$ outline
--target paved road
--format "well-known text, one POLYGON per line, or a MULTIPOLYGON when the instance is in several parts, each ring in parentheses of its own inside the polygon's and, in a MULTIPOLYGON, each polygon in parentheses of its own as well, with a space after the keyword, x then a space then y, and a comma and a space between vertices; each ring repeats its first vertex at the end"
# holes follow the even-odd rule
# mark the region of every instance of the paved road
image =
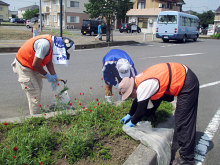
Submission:
MULTIPOLYGON (((134 62, 138 73, 143 71, 152 65, 163 62, 177 62, 185 64, 195 72, 199 79, 201 87, 200 91, 198 112, 197 125, 197 135, 196 140, 198 145, 199 153, 196 153, 198 160, 205 156, 205 160, 202 164, 209 165, 219 164, 220 160, 219 154, 219 130, 217 130, 219 123, 219 116, 215 114, 220 111, 219 95, 220 91, 219 85, 220 79, 219 64, 220 40, 203 40, 199 39, 198 42, 188 42, 183 44, 175 42, 166 43, 160 42, 151 42, 144 44, 125 46, 115 47, 113 48, 123 49, 130 55, 134 62), (204 136, 210 138, 210 143, 200 139, 204 136), (215 121, 213 125, 212 121, 215 121)), ((83 50, 77 50, 72 53, 68 68, 61 66, 55 66, 57 73, 60 78, 68 80, 67 85, 70 89, 69 94, 72 102, 74 102, 74 98, 80 98, 80 93, 85 93, 84 98, 84 103, 92 99, 101 98, 103 99, 104 95, 104 83, 101 79, 102 75, 101 71, 102 63, 101 65, 102 57, 113 47, 108 47, 104 48, 83 50), (91 86, 93 90, 89 90, 91 86)), ((15 117, 20 116, 19 109, 23 105, 23 114, 28 115, 26 96, 25 95, 17 81, 17 76, 12 71, 10 65, 15 56, 15 52, 10 54, 0 54, 1 61, 0 59, 1 84, 0 89, 1 93, 0 106, 0 119, 10 117, 15 117)), ((45 106, 50 104, 53 94, 50 89, 50 85, 45 79, 44 84, 44 90, 42 94, 42 105, 45 106)), ((113 98, 117 100, 117 95, 113 98)), ((117 94, 115 90, 113 94, 117 94)))

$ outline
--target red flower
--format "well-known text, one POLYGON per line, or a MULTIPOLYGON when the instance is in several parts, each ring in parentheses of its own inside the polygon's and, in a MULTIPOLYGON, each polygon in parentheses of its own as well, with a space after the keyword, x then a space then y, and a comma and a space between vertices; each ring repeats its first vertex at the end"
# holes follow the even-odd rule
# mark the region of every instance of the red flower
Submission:
POLYGON ((84 96, 84 93, 83 94, 84 96))
POLYGON ((99 105, 99 103, 96 104, 99 105))
POLYGON ((97 97, 96 101, 100 100, 98 99, 97 97))
POLYGON ((26 85, 25 88, 26 89, 27 89, 26 85))
POLYGON ((85 133, 87 132, 82 132, 85 133))
POLYGON ((41 105, 38 106, 41 107, 41 105))
POLYGON ((89 88, 92 89, 92 87, 89 88))
POLYGON ((99 116, 102 117, 102 115, 99 116))
POLYGON ((17 147, 14 147, 13 150, 16 151, 17 151, 17 147))
POLYGON ((80 94, 81 96, 81 93, 80 94))
POLYGON ((49 107, 49 105, 46 106, 49 107))
POLYGON ((81 103, 78 104, 81 105, 81 103))
POLYGON ((15 156, 12 157, 15 159, 15 156))
POLYGON ((7 123, 7 122, 5 122, 4 124, 6 127, 7 123))
POLYGON ((76 98, 75 99, 76 101, 76 98))
POLYGON ((45 116, 47 115, 45 114, 44 114, 45 116))
POLYGON ((24 165, 29 165, 25 163, 24 165))
POLYGON ((112 96, 114 95, 113 93, 112 96))
POLYGON ((116 87, 115 89, 117 89, 116 87))
POLYGON ((36 97, 35 98, 36 100, 36 97))
POLYGON ((73 135, 76 136, 76 134, 73 135))
POLYGON ((103 80, 103 78, 100 79, 103 80))
POLYGON ((95 109, 95 106, 94 107, 95 109))
POLYGON ((54 96, 57 97, 57 95, 54 96))
POLYGON ((57 85, 59 86, 59 82, 57 85))
POLYGON ((92 110, 89 111, 92 112, 92 110))
POLYGON ((113 110, 110 111, 113 112, 113 110))
POLYGON ((70 107, 72 104, 73 103, 69 103, 70 107))
POLYGON ((102 85, 101 87, 103 87, 102 85))
POLYGON ((82 108, 85 109, 85 107, 82 108))
POLYGON ((84 110, 87 111, 87 109, 84 110))
POLYGON ((40 162, 40 164, 43 164, 43 162, 40 162))

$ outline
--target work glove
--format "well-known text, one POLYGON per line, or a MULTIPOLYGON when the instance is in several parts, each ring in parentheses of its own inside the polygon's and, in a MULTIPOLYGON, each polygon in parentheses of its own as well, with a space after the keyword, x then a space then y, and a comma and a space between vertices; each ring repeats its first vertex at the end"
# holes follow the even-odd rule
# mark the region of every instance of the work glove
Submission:
POLYGON ((131 119, 127 124, 126 122, 126 126, 133 127, 137 125, 135 123, 134 125, 131 121, 131 119))
POLYGON ((123 117, 120 121, 121 124, 123 121, 124 124, 128 122, 132 117, 132 115, 131 117, 128 113, 127 115, 123 117))
POLYGON ((108 101, 111 105, 112 103, 112 96, 105 96, 107 103, 108 101))
POLYGON ((48 82, 57 81, 54 79, 57 79, 57 75, 55 74, 56 75, 52 75, 48 73, 44 76, 47 78, 48 82))

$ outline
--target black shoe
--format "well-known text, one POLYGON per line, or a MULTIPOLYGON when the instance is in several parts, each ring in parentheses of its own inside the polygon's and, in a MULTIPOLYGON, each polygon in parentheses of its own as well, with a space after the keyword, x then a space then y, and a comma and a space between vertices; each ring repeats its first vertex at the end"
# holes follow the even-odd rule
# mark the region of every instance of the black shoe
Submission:
POLYGON ((196 163, 193 161, 187 160, 183 158, 181 156, 177 158, 173 161, 172 165, 193 165, 196 163))

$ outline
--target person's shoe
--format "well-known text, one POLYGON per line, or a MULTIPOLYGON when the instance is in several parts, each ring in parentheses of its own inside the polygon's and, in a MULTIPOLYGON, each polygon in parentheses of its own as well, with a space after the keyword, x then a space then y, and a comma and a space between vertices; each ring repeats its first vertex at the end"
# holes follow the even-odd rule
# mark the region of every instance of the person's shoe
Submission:
POLYGON ((187 160, 183 158, 181 156, 177 158, 173 161, 172 165, 193 165, 196 163, 193 161, 187 160))

